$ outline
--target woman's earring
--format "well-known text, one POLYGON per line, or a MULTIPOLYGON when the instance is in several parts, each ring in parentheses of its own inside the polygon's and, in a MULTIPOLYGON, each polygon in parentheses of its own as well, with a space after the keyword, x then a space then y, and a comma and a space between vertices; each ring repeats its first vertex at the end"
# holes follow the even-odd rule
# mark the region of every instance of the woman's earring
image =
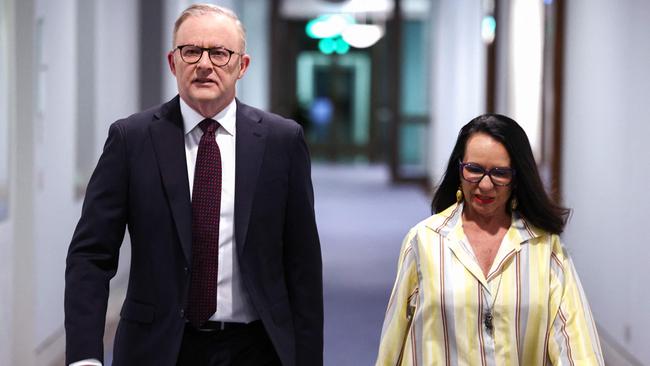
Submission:
POLYGON ((514 195, 511 199, 510 204, 511 211, 515 211, 516 210, 518 206, 518 202, 516 197, 514 195))
POLYGON ((456 199, 457 203, 459 203, 463 201, 463 194, 461 188, 459 187, 456 193, 456 199))

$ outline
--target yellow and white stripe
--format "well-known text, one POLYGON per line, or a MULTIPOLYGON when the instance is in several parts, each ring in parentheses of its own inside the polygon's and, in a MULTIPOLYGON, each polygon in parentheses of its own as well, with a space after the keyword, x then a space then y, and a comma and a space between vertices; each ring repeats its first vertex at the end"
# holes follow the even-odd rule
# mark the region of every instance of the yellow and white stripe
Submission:
POLYGON ((396 281, 389 302, 383 326, 378 357, 376 365, 479 365, 483 366, 540 365, 603 365, 602 353, 592 315, 574 266, 558 236, 531 226, 515 213, 487 277, 483 274, 463 231, 460 205, 452 205, 446 210, 423 221, 410 230, 403 242, 396 281), (485 326, 485 314, 492 313, 492 331, 485 326))

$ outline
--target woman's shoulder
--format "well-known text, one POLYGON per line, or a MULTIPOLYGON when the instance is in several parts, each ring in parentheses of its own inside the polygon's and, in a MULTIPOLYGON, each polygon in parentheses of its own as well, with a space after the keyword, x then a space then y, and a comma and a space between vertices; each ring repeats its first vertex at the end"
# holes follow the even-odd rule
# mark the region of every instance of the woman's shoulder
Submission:
POLYGON ((551 255, 551 259, 564 260, 569 256, 565 246, 559 234, 547 231, 532 224, 522 217, 517 217, 513 222, 513 227, 518 231, 522 241, 534 246, 543 246, 545 252, 551 255))
POLYGON ((436 235, 444 235, 444 232, 448 231, 455 225, 457 220, 460 218, 460 212, 462 212, 462 206, 457 204, 456 203, 443 211, 432 215, 424 219, 412 227, 409 231, 409 236, 436 235))

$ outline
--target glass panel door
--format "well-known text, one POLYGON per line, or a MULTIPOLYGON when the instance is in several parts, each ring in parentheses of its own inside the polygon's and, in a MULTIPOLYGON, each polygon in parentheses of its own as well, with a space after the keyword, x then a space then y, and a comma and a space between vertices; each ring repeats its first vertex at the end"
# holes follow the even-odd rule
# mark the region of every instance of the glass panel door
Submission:
POLYGON ((370 57, 363 53, 350 53, 343 56, 322 54, 314 51, 304 51, 299 54, 297 64, 297 97, 301 116, 305 124, 306 136, 311 148, 314 159, 337 161, 367 161, 367 152, 369 140, 370 122, 369 112, 370 108, 370 57))

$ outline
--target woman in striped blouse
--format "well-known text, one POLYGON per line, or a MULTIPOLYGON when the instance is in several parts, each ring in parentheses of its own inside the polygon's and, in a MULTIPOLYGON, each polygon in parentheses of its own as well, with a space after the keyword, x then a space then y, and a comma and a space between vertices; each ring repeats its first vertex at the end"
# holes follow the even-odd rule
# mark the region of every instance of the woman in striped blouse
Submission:
POLYGON ((588 303, 573 264, 559 237, 570 211, 553 203, 544 190, 526 134, 516 122, 502 115, 488 114, 475 118, 461 129, 442 181, 433 198, 432 207, 434 214, 411 229, 403 242, 396 281, 389 302, 382 330, 377 365, 604 365, 596 329, 588 303))

